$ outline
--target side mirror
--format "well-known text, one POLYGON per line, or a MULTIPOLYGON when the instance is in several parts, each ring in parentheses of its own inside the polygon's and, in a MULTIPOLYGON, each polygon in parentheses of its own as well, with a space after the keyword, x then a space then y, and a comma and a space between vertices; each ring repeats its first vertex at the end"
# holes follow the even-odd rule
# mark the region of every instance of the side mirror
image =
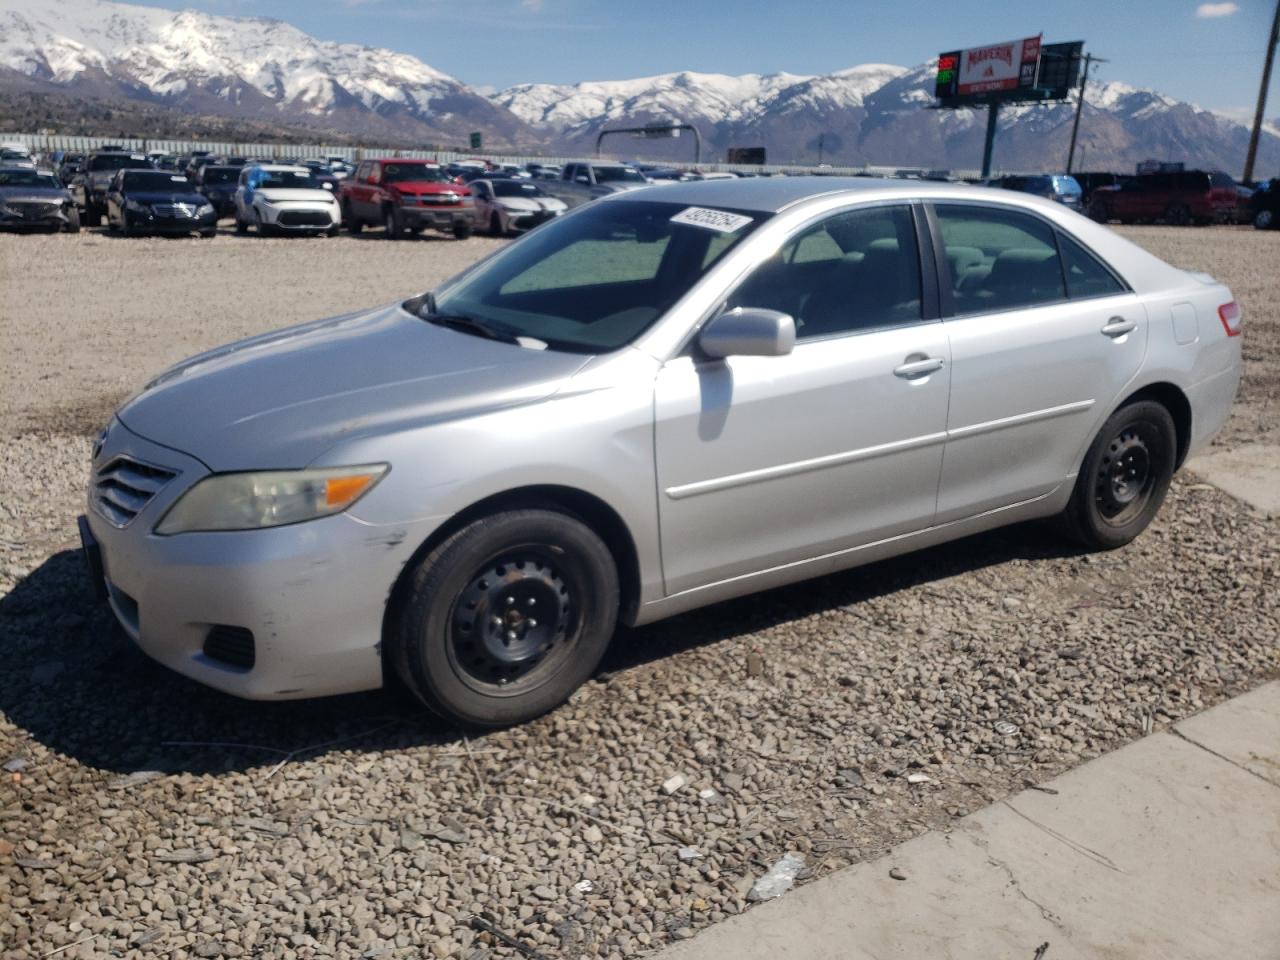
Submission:
POLYGON ((575 177, 576 182, 585 184, 589 184, 591 179, 586 175, 581 174, 575 177))
POLYGON ((712 358, 726 358, 732 356, 782 356, 792 353, 796 339, 795 321, 791 315, 778 311, 761 308, 739 307, 721 313, 707 324, 698 336, 698 343, 703 352, 712 358))

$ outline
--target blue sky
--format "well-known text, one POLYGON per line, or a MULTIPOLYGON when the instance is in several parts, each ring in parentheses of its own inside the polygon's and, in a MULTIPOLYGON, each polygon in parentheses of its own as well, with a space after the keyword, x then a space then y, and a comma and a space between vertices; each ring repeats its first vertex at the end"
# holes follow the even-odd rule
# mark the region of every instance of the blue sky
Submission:
MULTIPOLYGON (((1075 0, 1069 3, 896 0, 514 0, 132 0, 163 8, 191 7, 221 14, 277 17, 325 39, 388 47, 412 54, 474 86, 501 88, 522 81, 569 83, 582 80, 621 79, 686 69, 719 73, 776 72, 818 74, 872 61, 912 66, 943 50, 1043 33, 1046 42, 1084 39, 1088 51, 1112 61, 1098 68, 1101 78, 1126 81, 1211 108, 1253 112, 1274 0, 1075 0)), ((1276 70, 1269 94, 1267 116, 1280 116, 1280 72, 1276 70)))

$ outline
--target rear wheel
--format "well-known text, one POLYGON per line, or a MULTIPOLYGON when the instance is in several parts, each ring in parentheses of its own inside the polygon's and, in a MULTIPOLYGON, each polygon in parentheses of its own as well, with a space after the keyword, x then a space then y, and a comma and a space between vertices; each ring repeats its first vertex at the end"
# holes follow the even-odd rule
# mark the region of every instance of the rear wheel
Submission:
POLYGON ((504 231, 502 226, 501 219, 496 211, 491 214, 489 226, 489 233, 495 237, 500 237, 504 235, 504 231))
POLYGON ((1177 442, 1176 428, 1167 409, 1155 401, 1138 401, 1121 408, 1105 423, 1088 450, 1077 478, 1071 499, 1061 518, 1063 526, 1068 535, 1090 549, 1105 550, 1120 547, 1134 540, 1153 520, 1167 494, 1175 465, 1177 442))
POLYGON ((1272 211, 1268 210, 1260 210, 1254 217, 1252 222, 1255 229, 1261 230, 1265 230, 1274 228, 1276 224, 1276 218, 1272 211))
POLYGON ((361 221, 355 218, 351 212, 349 205, 344 204, 343 209, 343 218, 348 232, 354 235, 361 233, 364 225, 361 221))
POLYGON ((235 230, 237 234, 247 234, 250 225, 241 219, 237 214, 235 221, 235 230))
POLYGON ((214 227, 206 228, 199 231, 200 238, 210 239, 215 237, 217 232, 216 226, 214 227))
POLYGON ((1185 226, 1191 224, 1192 220, 1191 213, 1188 207, 1183 204, 1171 204, 1165 211, 1163 215, 1164 220, 1168 225, 1185 226))
POLYGON ((471 220, 459 220, 454 223, 452 231, 455 239, 462 240, 468 239, 472 235, 474 226, 471 220))
POLYGON ((1106 205, 1102 200, 1094 199, 1088 204, 1087 213, 1090 219, 1100 223, 1106 223, 1110 218, 1106 205))
POLYGON ((387 239, 394 240, 399 240, 403 230, 403 226, 398 213, 394 207, 388 207, 384 212, 384 227, 387 239))
POLYGON ((100 211, 90 206, 86 206, 84 220, 86 225, 92 227, 97 227, 101 225, 102 216, 100 211))
POLYGON ((70 233, 79 233, 81 229, 81 223, 78 209, 72 207, 67 213, 67 220, 63 231, 70 233))
POLYGON ((413 570, 397 601, 392 623, 392 653, 397 674, 419 699, 444 717, 469 727, 492 728, 527 721, 559 705, 596 669, 615 628, 619 599, 618 579, 612 556, 603 541, 577 518, 549 509, 520 509, 484 517, 459 530, 432 550, 413 570))

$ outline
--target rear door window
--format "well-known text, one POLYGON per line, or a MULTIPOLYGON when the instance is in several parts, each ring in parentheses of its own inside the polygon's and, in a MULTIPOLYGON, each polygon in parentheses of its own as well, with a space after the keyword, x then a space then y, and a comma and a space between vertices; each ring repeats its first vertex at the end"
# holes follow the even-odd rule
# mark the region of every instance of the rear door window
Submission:
POLYGON ((1110 270, 1090 252, 1069 237, 1059 232, 1058 237, 1066 277, 1067 291, 1071 300, 1116 295, 1126 292, 1125 288, 1110 270))
POLYGON ((1066 297, 1062 268, 1052 227, 1037 218, 1011 210, 956 204, 940 204, 935 208, 950 279, 955 315, 963 315, 1016 309, 1063 301, 1066 297))

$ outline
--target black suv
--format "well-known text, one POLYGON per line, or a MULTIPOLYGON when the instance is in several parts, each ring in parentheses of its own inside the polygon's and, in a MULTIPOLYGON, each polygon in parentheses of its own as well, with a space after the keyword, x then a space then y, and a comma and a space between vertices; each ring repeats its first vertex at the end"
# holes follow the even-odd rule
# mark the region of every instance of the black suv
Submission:
POLYGON ((239 177, 243 167, 238 165, 206 164, 196 170, 192 183, 195 189, 205 197, 214 208, 219 218, 233 215, 235 211, 235 196, 239 177))
POLYGON ((144 155, 127 153, 116 150, 101 150, 87 156, 68 185, 75 203, 82 211, 83 222, 88 226, 99 226, 106 211, 106 193, 115 174, 121 169, 154 169, 153 163, 144 155))

